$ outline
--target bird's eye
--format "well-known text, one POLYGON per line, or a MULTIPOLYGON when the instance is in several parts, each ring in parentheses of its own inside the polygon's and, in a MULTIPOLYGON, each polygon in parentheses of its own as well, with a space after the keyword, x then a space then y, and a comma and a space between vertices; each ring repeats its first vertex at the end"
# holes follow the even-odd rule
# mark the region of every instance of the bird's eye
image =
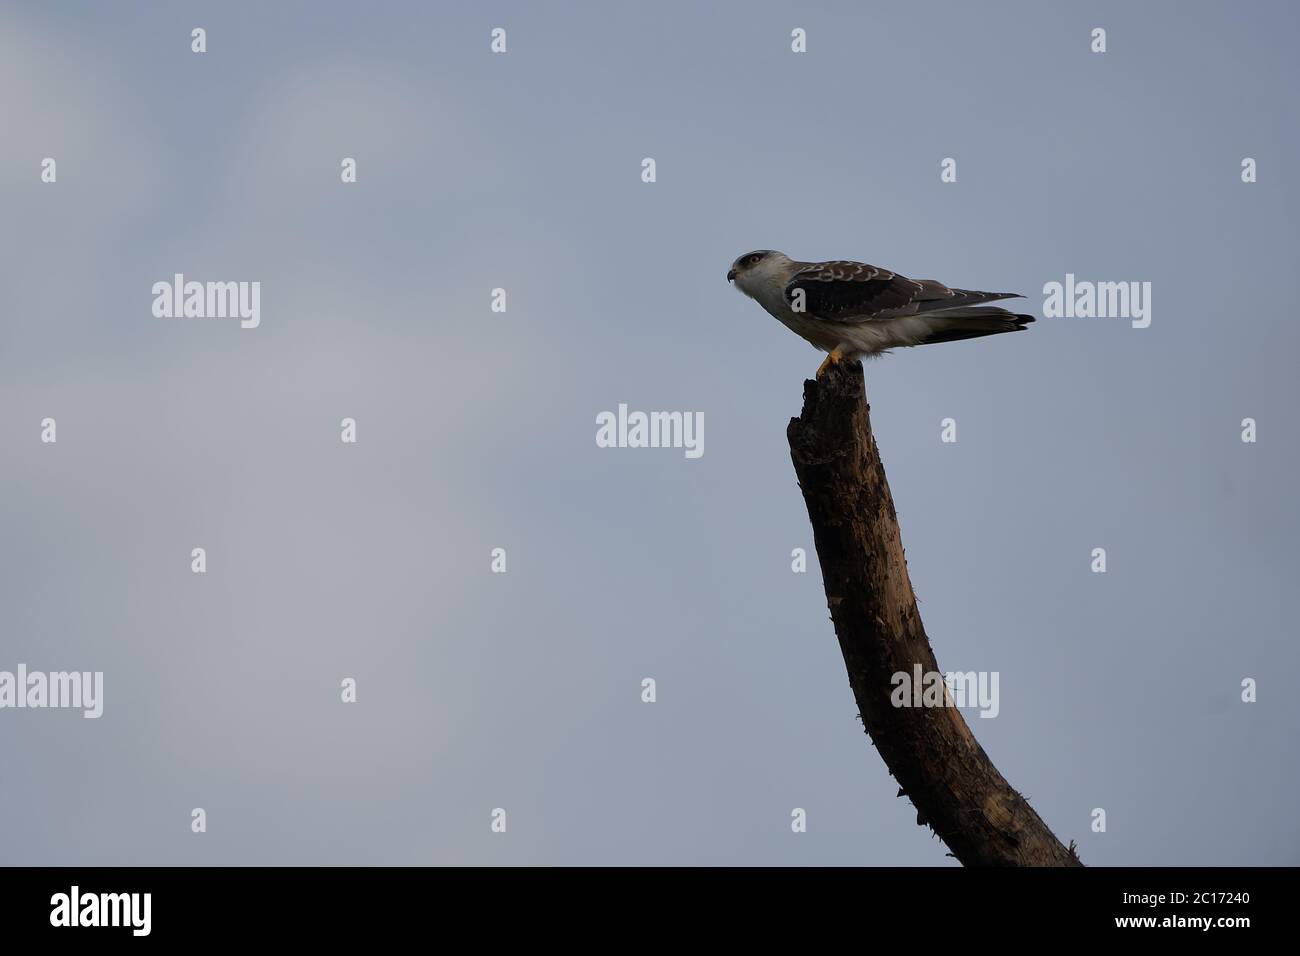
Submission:
POLYGON ((762 257, 758 254, 751 254, 745 258, 745 263, 748 265, 753 265, 758 263, 762 257))

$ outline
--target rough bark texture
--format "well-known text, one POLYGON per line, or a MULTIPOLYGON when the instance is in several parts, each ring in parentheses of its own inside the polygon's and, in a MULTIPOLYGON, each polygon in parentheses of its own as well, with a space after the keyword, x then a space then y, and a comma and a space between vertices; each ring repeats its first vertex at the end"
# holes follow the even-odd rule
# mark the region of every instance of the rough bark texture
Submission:
POLYGON ((918 824, 928 824, 964 865, 1081 866, 1072 846, 1063 846, 1025 799, 1007 783, 980 746, 956 707, 894 707, 891 702, 895 673, 913 674, 917 663, 925 674, 940 672, 921 621, 906 566, 892 497, 870 427, 862 367, 857 361, 840 361, 805 383, 802 415, 791 420, 787 432, 793 463, 808 509, 829 607, 852 688, 865 728, 902 790, 918 809, 918 824))

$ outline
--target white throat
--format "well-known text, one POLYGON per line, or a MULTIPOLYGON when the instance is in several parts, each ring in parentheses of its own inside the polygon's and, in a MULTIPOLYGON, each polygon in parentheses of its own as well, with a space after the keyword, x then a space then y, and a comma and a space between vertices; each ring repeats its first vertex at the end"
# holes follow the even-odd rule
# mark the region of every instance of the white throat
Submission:
POLYGON ((781 253, 771 253, 756 265, 737 276, 735 283, 738 289, 751 298, 755 299, 771 311, 774 307, 778 308, 784 304, 784 289, 792 274, 794 262, 781 253))

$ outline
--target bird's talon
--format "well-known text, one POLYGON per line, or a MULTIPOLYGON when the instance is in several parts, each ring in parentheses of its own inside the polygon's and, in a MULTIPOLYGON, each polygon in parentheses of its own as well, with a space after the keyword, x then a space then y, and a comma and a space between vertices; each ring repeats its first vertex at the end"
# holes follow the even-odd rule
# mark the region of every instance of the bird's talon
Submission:
POLYGON ((824 373, 843 359, 843 354, 838 347, 829 352, 826 358, 817 370, 817 377, 820 378, 824 373))

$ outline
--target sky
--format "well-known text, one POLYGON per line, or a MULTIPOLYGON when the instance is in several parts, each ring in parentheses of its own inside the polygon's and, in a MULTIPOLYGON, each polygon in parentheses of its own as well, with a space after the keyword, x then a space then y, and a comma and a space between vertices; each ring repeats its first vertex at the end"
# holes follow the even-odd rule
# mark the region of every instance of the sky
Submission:
POLYGON ((943 669, 999 674, 998 716, 964 713, 991 760, 1089 865, 1300 864, 1297 649, 1288 598, 1297 576, 1297 325, 1287 293, 1297 248, 1295 6, 1280 3, 665 3, 640 4, 8 3, 0 8, 0 255, 6 265, 0 329, 0 670, 103 672, 103 716, 66 709, 0 709, 0 813, 11 825, 0 864, 957 865, 905 800, 861 728, 832 627, 784 431, 821 356, 725 282, 731 260, 750 249, 779 249, 799 260, 850 258, 965 288, 1018 290, 1040 317, 1047 282, 1150 282, 1150 327, 1121 318, 1041 317, 1026 333, 903 350, 866 364, 867 395, 925 625, 943 669), (154 316, 152 286, 173 276, 261 283, 260 322, 154 316), (620 406, 703 415, 704 451, 598 447, 597 416, 620 406))

